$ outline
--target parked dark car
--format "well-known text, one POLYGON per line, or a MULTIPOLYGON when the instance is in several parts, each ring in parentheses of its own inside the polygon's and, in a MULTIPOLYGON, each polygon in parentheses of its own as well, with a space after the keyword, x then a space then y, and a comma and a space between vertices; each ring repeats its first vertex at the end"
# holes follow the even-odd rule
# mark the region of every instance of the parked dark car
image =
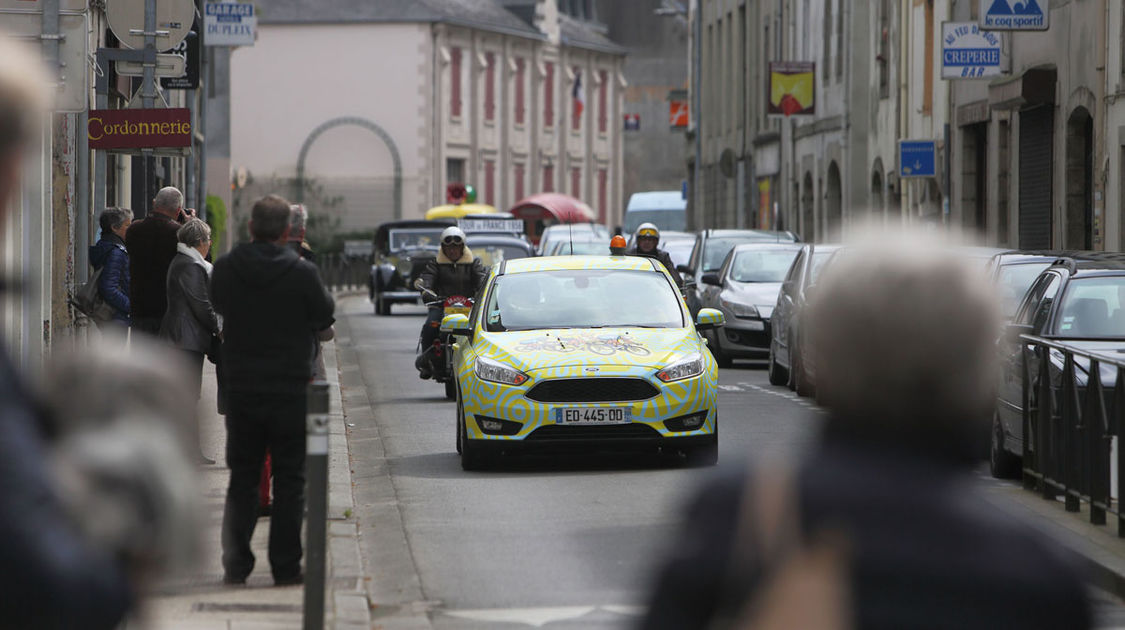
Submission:
POLYGON ((701 307, 702 278, 704 274, 718 271, 727 255, 735 245, 756 242, 800 242, 799 237, 794 232, 745 229, 709 229, 698 232, 687 264, 676 266, 685 281, 684 298, 694 317, 701 307))
POLYGON ((812 379, 806 367, 810 364, 805 357, 805 348, 801 343, 801 317, 809 292, 823 268, 840 246, 835 244, 805 244, 797 255, 781 287, 772 316, 768 374, 771 385, 787 385, 802 395, 810 395, 812 379))
POLYGON ((482 263, 486 268, 506 260, 535 256, 535 248, 529 241, 523 238, 509 235, 493 234, 482 234, 468 233, 466 237, 466 244, 476 257, 480 259, 482 263))
POLYGON ((718 309, 724 314, 726 324, 723 329, 712 331, 709 335, 710 349, 721 367, 730 367, 734 358, 763 359, 770 349, 770 321, 782 283, 796 256, 802 249, 802 245, 794 243, 751 243, 734 246, 726 257, 718 272, 703 274, 701 291, 702 307, 718 309))
POLYGON ((1005 320, 1011 320, 1028 290, 1039 275, 1059 258, 1079 258, 1094 252, 1051 250, 1014 250, 999 253, 993 256, 988 263, 988 277, 997 286, 1002 307, 1002 314, 1005 320))
POLYGON ((376 315, 390 315, 392 304, 401 303, 420 304, 419 292, 413 288, 413 282, 423 270, 427 262, 435 257, 439 247, 440 233, 447 227, 454 225, 453 221, 406 220, 384 223, 377 228, 374 240, 374 258, 369 277, 369 295, 374 305, 376 315))
MULTIPOLYGON (((1089 253, 1080 258, 1064 258, 1058 260, 1038 276, 1022 301, 1014 317, 998 344, 1001 376, 998 386, 998 399, 990 438, 990 468, 995 477, 1009 477, 1018 473, 1024 446, 1024 424, 1025 368, 1031 379, 1026 385, 1027 403, 1031 409, 1038 407, 1038 387, 1043 353, 1019 338, 1020 334, 1033 335, 1070 344, 1089 352, 1104 353, 1116 357, 1125 351, 1125 255, 1109 253, 1089 253)), ((1046 354, 1049 358, 1048 371, 1053 387, 1062 384, 1063 354, 1053 350, 1046 354)), ((1076 357, 1075 364, 1079 396, 1084 399, 1089 360, 1076 357)), ((1111 400, 1116 376, 1115 367, 1102 365, 1101 375, 1107 401, 1111 400)), ((1053 416, 1060 417, 1059 401, 1054 395, 1050 401, 1053 416)), ((1028 445, 1030 451, 1036 450, 1033 439, 1028 445)))

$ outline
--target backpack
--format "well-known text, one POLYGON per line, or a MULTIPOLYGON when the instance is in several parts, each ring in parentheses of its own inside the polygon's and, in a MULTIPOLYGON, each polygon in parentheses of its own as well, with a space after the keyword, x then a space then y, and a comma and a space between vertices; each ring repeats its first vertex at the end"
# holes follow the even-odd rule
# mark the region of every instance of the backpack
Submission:
POLYGON ((113 319, 116 310, 103 299, 98 289, 99 279, 105 268, 104 266, 95 270, 86 283, 77 287, 69 301, 74 307, 97 323, 107 322, 113 319))

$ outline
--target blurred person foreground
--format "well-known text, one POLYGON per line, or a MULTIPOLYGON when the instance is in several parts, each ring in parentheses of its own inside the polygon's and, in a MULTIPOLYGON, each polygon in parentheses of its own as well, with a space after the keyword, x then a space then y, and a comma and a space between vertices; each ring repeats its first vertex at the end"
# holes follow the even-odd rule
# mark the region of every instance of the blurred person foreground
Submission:
POLYGON ((657 581, 643 629, 669 628, 1047 628, 1072 630, 1091 627, 1091 608, 1079 574, 1069 558, 1027 525, 1007 519, 982 497, 972 478, 994 402, 995 342, 1000 331, 997 300, 980 272, 931 235, 882 233, 848 243, 824 273, 808 303, 811 352, 818 373, 818 396, 829 415, 816 444, 803 460, 789 465, 760 465, 712 480, 690 504, 685 528, 657 581))

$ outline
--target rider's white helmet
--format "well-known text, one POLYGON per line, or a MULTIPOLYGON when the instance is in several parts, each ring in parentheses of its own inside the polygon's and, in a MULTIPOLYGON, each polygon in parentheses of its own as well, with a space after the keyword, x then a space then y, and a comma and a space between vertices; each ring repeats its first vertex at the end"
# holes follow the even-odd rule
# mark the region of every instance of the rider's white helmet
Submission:
POLYGON ((654 224, 646 221, 638 226, 634 235, 634 242, 641 237, 650 237, 659 239, 660 235, 659 228, 654 224))
POLYGON ((441 242, 443 245, 448 244, 464 244, 466 236, 464 232, 459 227, 451 226, 441 232, 441 242))

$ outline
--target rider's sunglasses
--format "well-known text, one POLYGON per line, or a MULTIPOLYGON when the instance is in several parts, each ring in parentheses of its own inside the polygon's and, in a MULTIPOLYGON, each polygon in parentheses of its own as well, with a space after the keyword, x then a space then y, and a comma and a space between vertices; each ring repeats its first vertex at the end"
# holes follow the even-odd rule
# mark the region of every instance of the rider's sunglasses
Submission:
POLYGON ((441 242, 445 245, 459 245, 463 244, 463 240, 460 236, 452 235, 444 238, 441 242))

